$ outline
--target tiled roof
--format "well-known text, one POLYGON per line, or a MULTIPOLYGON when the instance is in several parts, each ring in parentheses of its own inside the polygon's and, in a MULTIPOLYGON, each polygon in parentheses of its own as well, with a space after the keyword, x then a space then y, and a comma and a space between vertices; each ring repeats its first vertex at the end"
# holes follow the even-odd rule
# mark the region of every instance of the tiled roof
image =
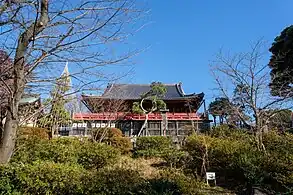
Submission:
MULTIPOLYGON (((142 94, 147 92, 151 89, 150 85, 144 84, 110 84, 106 89, 104 93, 100 96, 91 96, 96 98, 113 99, 134 100, 140 99, 142 94)), ((182 88, 181 83, 177 84, 164 84, 165 88, 166 86, 167 92, 162 100, 177 100, 181 99, 198 98, 201 100, 203 99, 204 95, 203 93, 198 94, 192 93, 194 94, 185 94, 182 88)), ((84 95, 87 97, 92 97, 90 96, 84 95)))

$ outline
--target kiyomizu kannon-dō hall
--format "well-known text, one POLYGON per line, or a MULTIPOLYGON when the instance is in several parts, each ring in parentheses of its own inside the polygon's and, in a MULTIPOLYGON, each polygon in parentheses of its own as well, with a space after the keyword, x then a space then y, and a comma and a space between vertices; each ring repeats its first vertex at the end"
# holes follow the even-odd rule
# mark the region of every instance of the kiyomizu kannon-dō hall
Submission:
POLYGON ((185 94, 182 88, 182 84, 164 84, 166 92, 162 99, 166 104, 166 110, 159 110, 152 113, 148 114, 147 124, 142 128, 142 127, 146 120, 146 115, 133 113, 132 108, 134 102, 139 102, 141 95, 151 90, 151 84, 109 84, 102 95, 82 95, 81 100, 90 112, 84 113, 73 113, 73 125, 69 132, 60 132, 60 134, 67 135, 90 135, 90 130, 93 128, 115 127, 120 129, 125 136, 133 137, 140 136, 152 136, 156 135, 178 137, 187 135, 194 131, 202 131, 210 128, 210 122, 205 108, 204 93, 199 93, 185 94), (201 115, 198 111, 200 107, 203 107, 204 111, 201 115))

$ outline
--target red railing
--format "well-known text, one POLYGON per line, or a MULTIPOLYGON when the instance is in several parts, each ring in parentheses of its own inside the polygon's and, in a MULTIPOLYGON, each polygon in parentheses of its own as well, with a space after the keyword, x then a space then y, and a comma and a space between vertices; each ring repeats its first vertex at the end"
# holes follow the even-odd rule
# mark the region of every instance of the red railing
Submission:
MULTIPOLYGON (((73 115, 73 119, 76 120, 145 120, 145 115, 126 113, 76 113, 74 114, 73 115)), ((203 120, 195 113, 166 113, 167 115, 168 120, 203 120)), ((162 115, 159 113, 153 113, 148 115, 148 119, 151 120, 162 120, 162 115)))

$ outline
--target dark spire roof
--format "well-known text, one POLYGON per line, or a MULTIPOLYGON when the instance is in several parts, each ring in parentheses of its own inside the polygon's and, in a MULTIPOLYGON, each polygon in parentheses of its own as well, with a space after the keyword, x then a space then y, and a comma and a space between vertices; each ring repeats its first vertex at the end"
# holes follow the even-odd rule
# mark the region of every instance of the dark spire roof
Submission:
MULTIPOLYGON (((92 96, 93 97, 95 98, 112 99, 135 100, 140 99, 142 94, 147 92, 151 90, 150 84, 109 84, 104 93, 100 96, 92 96)), ((199 98, 199 101, 203 101, 202 100, 204 96, 204 93, 196 94, 195 93, 191 94, 185 94, 182 88, 182 84, 180 83, 178 84, 165 84, 163 85, 167 88, 167 92, 164 97, 163 100, 178 100, 182 99, 199 98)), ((92 97, 91 96, 85 95, 83 96, 90 97, 92 97)))

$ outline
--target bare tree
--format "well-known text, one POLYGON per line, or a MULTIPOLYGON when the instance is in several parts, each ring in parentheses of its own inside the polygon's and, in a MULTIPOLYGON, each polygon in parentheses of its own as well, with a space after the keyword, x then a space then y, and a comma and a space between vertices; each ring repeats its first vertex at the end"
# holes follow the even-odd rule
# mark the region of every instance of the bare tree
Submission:
POLYGON ((119 120, 123 120, 125 114, 127 114, 128 108, 129 107, 124 100, 120 99, 114 99, 116 98, 111 99, 97 98, 88 98, 87 103, 90 107, 92 111, 92 112, 104 114, 107 118, 107 126, 104 128, 95 128, 92 132, 92 137, 94 141, 97 141, 102 142, 106 136, 108 131, 111 126, 111 123, 115 123, 119 120))
POLYGON ((230 103, 232 113, 237 116, 238 119, 256 135, 256 139, 259 149, 264 149, 262 142, 262 136, 263 132, 267 131, 268 124, 270 120, 278 111, 289 107, 291 105, 287 102, 290 101, 289 97, 271 97, 269 89, 270 71, 265 60, 267 48, 265 46, 264 42, 260 40, 253 44, 252 44, 249 52, 234 54, 224 54, 221 50, 218 54, 215 61, 211 65, 211 70, 217 84, 221 96, 228 99, 230 103), (275 110, 268 113, 267 110, 275 110))
POLYGON ((19 122, 18 108, 27 80, 27 76, 33 72, 38 73, 39 81, 46 83, 49 88, 52 81, 55 81, 59 70, 60 62, 71 62, 74 66, 74 72, 71 76, 76 79, 75 83, 79 90, 91 83, 105 81, 110 78, 104 74, 104 66, 108 65, 125 63, 132 56, 139 52, 135 50, 125 52, 121 50, 114 54, 112 48, 117 47, 116 43, 125 41, 135 30, 135 21, 141 17, 141 11, 138 10, 133 0, 81 0, 77 1, 65 0, 15 0, 13 1, 0 1, 0 47, 7 51, 13 59, 12 73, 13 85, 6 87, 9 92, 8 98, 6 118, 2 134, 0 148, 0 163, 7 163, 10 159, 12 155, 15 143, 16 133, 19 122), (25 70, 25 64, 29 64, 29 68, 25 70))

